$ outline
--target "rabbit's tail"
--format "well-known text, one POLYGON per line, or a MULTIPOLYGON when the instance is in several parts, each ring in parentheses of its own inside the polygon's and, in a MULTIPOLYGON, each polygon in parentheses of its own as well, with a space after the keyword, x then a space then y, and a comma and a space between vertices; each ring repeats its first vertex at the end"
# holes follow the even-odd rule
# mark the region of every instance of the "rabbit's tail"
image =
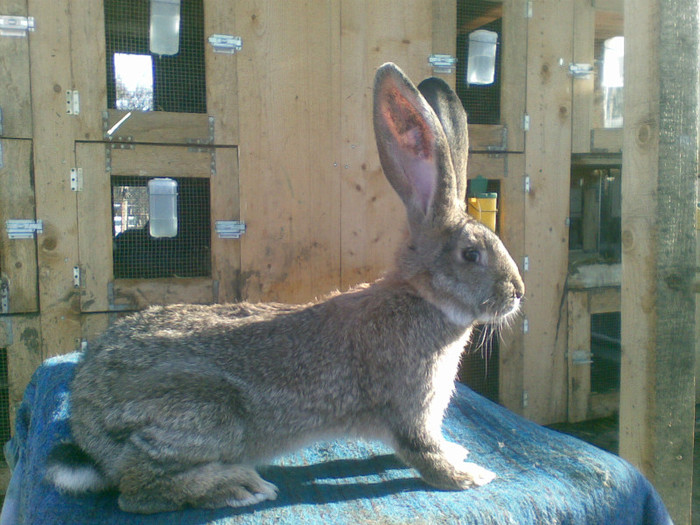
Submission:
POLYGON ((107 479, 93 459, 74 443, 62 443, 55 447, 48 456, 46 466, 46 479, 53 484, 60 490, 71 493, 98 492, 105 490, 110 487, 107 479))

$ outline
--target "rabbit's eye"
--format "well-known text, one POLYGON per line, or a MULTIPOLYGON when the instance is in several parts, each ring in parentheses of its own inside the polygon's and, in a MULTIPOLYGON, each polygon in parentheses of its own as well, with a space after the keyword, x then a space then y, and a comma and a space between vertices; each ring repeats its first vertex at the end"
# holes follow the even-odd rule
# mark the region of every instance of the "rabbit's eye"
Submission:
POLYGON ((477 263, 480 259, 480 252, 476 249, 471 248, 467 248, 462 251, 462 257, 465 262, 477 263))

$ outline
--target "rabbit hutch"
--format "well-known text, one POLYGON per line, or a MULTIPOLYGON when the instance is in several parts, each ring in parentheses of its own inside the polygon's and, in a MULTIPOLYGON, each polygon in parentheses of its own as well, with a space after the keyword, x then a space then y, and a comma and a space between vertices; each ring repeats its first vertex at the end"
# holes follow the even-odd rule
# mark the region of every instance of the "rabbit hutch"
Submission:
POLYGON ((697 85, 697 33, 694 54, 684 48, 687 75, 665 65, 662 56, 679 54, 668 39, 625 34, 625 27, 648 27, 659 1, 687 19, 693 15, 689 0, 419 0, 402 7, 395 2, 227 0, 0 0, 0 438, 8 440, 20 399, 33 370, 47 357, 80 349, 119 316, 155 304, 254 301, 304 302, 378 277, 389 265, 404 229, 405 211, 381 173, 371 125, 373 71, 386 60, 397 63, 413 80, 439 75, 455 88, 470 116, 469 197, 505 243, 523 274, 527 299, 518 318, 498 335, 483 329, 464 358, 459 379, 510 409, 540 423, 580 421, 621 412, 621 448, 660 487, 670 472, 682 473, 684 488, 691 480, 694 363, 695 179, 686 173, 697 168, 697 100, 688 95, 697 85), (676 95, 659 95, 660 71, 676 80, 686 106, 680 160, 685 179, 656 180, 660 153, 659 99, 676 95), (661 458, 666 443, 674 442, 672 459, 661 458), (649 224, 668 224, 659 236, 649 224), (662 350, 662 343, 673 346, 673 356, 662 350), (648 277, 658 266, 665 276, 648 277))

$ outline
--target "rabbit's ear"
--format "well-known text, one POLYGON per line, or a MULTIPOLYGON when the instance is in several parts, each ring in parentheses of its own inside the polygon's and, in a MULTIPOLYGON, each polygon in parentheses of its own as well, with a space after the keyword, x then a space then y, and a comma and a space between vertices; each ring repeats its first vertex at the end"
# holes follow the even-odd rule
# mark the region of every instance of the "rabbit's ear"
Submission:
POLYGON ((405 204, 410 224, 414 226, 428 219, 441 216, 457 205, 457 198, 454 171, 447 141, 443 128, 433 110, 413 84, 394 64, 388 63, 379 68, 376 75, 374 89, 374 128, 381 164, 385 175, 405 204))
POLYGON ((449 144, 457 191, 457 196, 460 202, 465 202, 467 189, 467 166, 469 145, 467 115, 459 98, 447 83, 439 78, 433 77, 424 80, 418 85, 418 89, 436 114, 442 126, 449 144))

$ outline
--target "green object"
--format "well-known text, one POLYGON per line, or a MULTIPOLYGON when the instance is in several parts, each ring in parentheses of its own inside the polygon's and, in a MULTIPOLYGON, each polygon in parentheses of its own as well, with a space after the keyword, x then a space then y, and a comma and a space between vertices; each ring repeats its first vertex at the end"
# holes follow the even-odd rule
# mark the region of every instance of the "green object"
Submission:
POLYGON ((481 196, 482 193, 486 193, 488 183, 488 179, 487 179, 482 176, 478 176, 470 181, 470 190, 469 192, 470 196, 481 196))

